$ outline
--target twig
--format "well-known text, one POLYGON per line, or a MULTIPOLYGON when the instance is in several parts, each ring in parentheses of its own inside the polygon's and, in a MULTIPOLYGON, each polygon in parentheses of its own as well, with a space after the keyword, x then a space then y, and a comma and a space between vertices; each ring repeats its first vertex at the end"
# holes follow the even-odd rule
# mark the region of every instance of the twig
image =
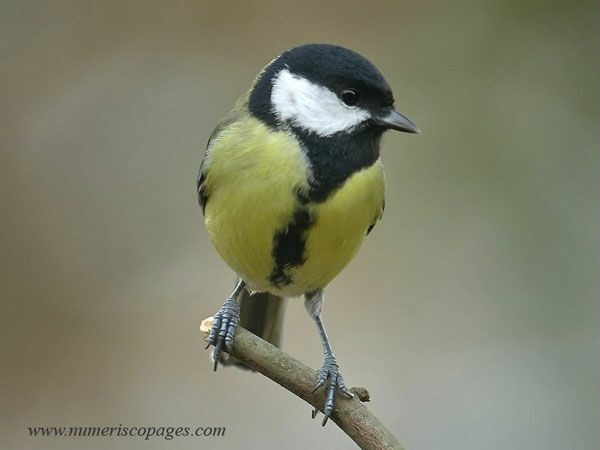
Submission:
MULTIPOLYGON (((251 369, 259 372, 269 378, 321 411, 325 403, 325 392, 323 388, 316 392, 312 392, 317 374, 314 370, 238 325, 233 344, 232 355, 251 369)), ((356 398, 348 399, 341 395, 337 396, 331 419, 362 449, 393 449, 402 450, 403 448, 397 440, 373 414, 358 400, 368 401, 368 392, 363 388, 352 388, 356 398)), ((206 339, 212 323, 212 317, 203 321, 200 328, 206 339)))

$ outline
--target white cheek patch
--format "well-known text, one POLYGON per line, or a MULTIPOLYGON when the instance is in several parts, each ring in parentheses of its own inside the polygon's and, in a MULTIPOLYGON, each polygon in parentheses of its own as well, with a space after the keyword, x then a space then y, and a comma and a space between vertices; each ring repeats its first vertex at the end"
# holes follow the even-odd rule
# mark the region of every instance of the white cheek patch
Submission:
POLYGON ((289 122, 294 126, 299 127, 325 137, 343 131, 348 131, 370 117, 369 112, 358 107, 350 107, 344 104, 335 93, 325 87, 313 83, 305 78, 290 73, 287 69, 282 69, 274 79, 271 96, 271 101, 274 113, 281 122, 289 122))

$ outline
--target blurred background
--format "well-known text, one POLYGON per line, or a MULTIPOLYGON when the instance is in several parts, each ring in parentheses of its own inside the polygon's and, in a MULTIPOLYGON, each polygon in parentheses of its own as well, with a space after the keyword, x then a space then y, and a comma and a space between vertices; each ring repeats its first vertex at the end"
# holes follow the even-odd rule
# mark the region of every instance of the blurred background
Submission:
MULTIPOLYGON (((4 1, 0 7, 1 223, 2 449, 57 448, 353 448, 353 442, 332 424, 324 428, 310 418, 310 406, 261 376, 232 369, 213 372, 197 326, 220 306, 232 288, 233 276, 209 243, 195 195, 196 172, 210 131, 266 63, 286 48, 308 42, 331 42, 354 49, 374 62, 394 89, 398 108, 423 129, 421 136, 389 133, 382 144, 388 182, 386 214, 354 260, 327 290, 325 321, 347 384, 367 387, 373 397, 370 407, 408 449, 598 449, 598 88, 597 1, 549 1, 367 2, 358 0, 306 2, 4 1), (27 427, 44 426, 226 426, 226 437, 165 439, 115 438, 66 439, 29 437, 27 427)), ((322 362, 320 343, 313 324, 298 300, 289 306, 283 349, 316 369, 322 362)))

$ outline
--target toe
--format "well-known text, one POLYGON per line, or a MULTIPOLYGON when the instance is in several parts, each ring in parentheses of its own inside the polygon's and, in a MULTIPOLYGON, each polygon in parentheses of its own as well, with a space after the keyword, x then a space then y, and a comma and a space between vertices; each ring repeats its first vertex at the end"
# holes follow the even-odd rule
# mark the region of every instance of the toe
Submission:
POLYGON ((235 332, 237 325, 237 319, 235 318, 231 318, 229 322, 229 326, 228 326, 226 335, 225 336, 225 345, 228 351, 231 351, 233 346, 233 341, 235 332))
POLYGON ((214 316, 210 332, 207 338, 207 349, 213 344, 214 348, 212 355, 214 362, 214 370, 216 371, 218 364, 220 358, 223 350, 231 351, 233 346, 233 341, 239 318, 239 306, 235 299, 229 298, 214 316))
MULTIPOLYGON (((317 375, 317 381, 314 390, 315 391, 325 384, 327 380, 328 382, 325 406, 323 410, 324 414, 324 418, 322 423, 323 427, 327 422, 333 411, 336 390, 340 390, 346 397, 354 397, 354 394, 347 389, 344 383, 344 381, 339 371, 338 364, 334 358, 326 358, 324 365, 319 371, 317 375)), ((317 413, 317 408, 312 413, 313 419, 317 413)))
POLYGON ((215 343, 215 340, 219 331, 221 322, 222 315, 220 311, 215 314, 209 335, 208 334, 207 340, 208 344, 206 348, 215 343))
POLYGON ((338 389, 349 398, 353 398, 354 394, 345 386, 344 381, 342 375, 338 373, 337 381, 338 389))

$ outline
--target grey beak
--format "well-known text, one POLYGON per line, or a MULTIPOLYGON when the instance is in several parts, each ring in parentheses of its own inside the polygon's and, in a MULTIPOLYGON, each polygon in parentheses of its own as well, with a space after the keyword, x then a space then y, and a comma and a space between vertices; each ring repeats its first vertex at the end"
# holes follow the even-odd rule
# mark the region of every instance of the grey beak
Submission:
POLYGON ((379 116, 374 118, 375 122, 379 125, 386 128, 411 133, 420 133, 419 127, 406 117, 395 110, 391 109, 387 114, 379 116))

